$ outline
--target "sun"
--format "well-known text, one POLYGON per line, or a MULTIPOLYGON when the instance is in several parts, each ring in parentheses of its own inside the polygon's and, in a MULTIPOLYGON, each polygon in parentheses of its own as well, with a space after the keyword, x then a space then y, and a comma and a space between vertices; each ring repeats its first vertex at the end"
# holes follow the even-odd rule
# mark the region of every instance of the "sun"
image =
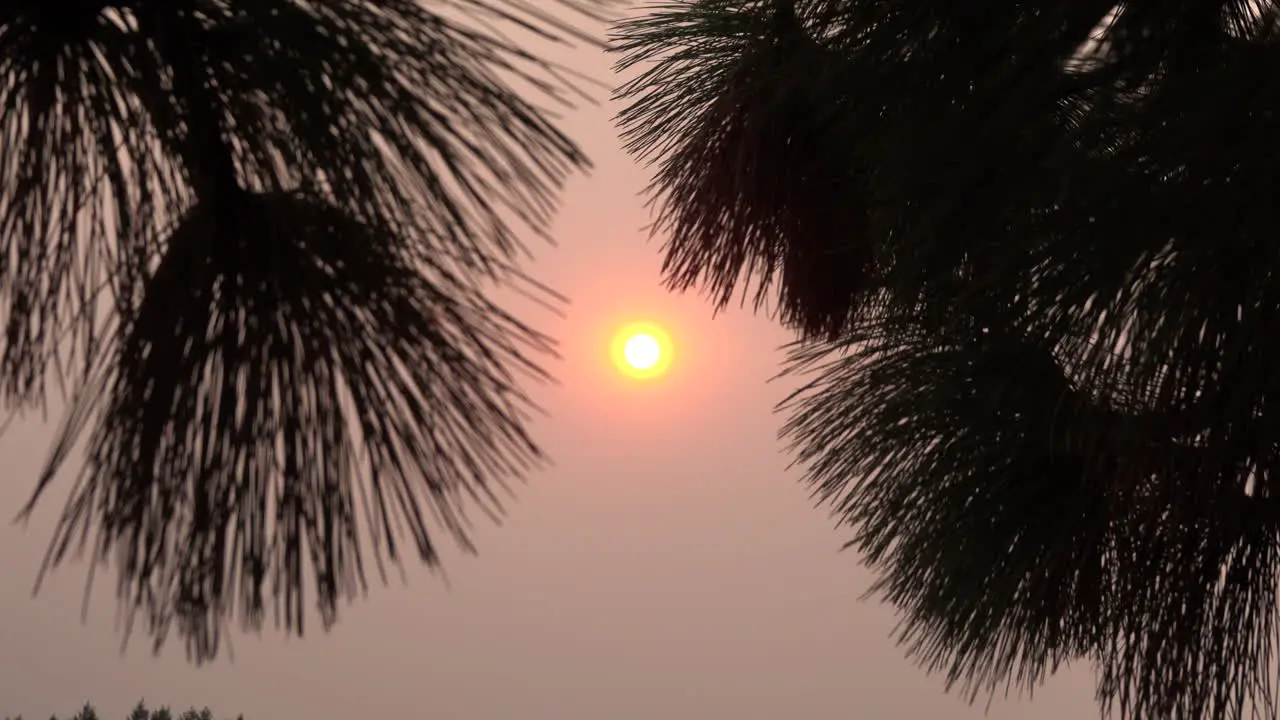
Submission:
POLYGON ((664 374, 669 367, 672 359, 672 346, 670 338, 662 328, 651 322, 641 322, 631 324, 621 329, 615 336, 612 344, 611 353, 615 365, 624 374, 637 379, 651 379, 664 374))

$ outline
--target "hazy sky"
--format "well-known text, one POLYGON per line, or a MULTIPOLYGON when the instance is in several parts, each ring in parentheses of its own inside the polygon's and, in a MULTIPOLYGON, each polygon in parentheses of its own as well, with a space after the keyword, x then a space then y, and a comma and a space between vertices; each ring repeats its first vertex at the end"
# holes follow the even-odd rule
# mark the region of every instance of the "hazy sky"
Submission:
MULTIPOLYGON (((150 704, 210 706, 219 716, 243 713, 248 720, 395 716, 455 720, 860 720, 980 718, 983 714, 908 662, 890 638, 895 618, 886 606, 860 599, 871 579, 855 554, 838 550, 849 534, 811 503, 775 437, 781 419, 770 410, 789 387, 771 382, 788 336, 768 320, 739 310, 715 318, 700 297, 668 295, 659 285, 659 246, 642 231, 649 219, 640 196, 647 174, 623 154, 610 120, 615 106, 579 110, 565 125, 598 163, 593 176, 572 181, 555 229, 558 248, 537 247, 533 274, 574 299, 564 319, 528 306, 521 316, 560 338, 564 359, 552 366, 562 384, 532 393, 552 414, 533 428, 557 464, 517 489, 503 528, 477 522, 478 557, 449 554, 443 579, 410 565, 407 584, 376 588, 345 613, 333 632, 289 640, 274 632, 231 638, 236 656, 199 669, 187 665, 180 642, 155 658, 142 635, 121 655, 111 576, 103 574, 86 624, 79 620, 85 565, 66 565, 34 599, 30 592, 66 482, 45 501, 30 528, 0 526, 0 716, 22 713, 31 720, 68 713, 89 699, 113 719, 142 697, 150 704), (671 372, 658 382, 638 383, 620 378, 607 362, 608 342, 616 327, 641 318, 665 324, 679 352, 671 372)), ((988 716, 994 719, 1082 720, 1096 717, 1090 672, 1082 669, 1059 676, 1029 702, 995 701, 988 716)), ((0 516, 11 517, 27 497, 52 429, 33 422, 0 437, 0 516)), ((597 77, 607 77, 608 58, 582 50, 574 63, 597 77)))

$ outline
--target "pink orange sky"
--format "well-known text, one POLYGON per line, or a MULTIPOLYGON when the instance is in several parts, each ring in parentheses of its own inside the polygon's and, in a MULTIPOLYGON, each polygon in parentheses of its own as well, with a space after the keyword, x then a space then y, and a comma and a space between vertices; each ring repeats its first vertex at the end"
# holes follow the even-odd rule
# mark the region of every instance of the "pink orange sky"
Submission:
MULTIPOLYGON (((572 298, 563 318, 532 304, 514 305, 523 319, 560 339, 563 359, 550 365, 560 384, 531 389, 548 413, 533 429, 556 463, 517 487, 502 528, 477 519, 478 557, 449 554, 443 578, 411 564, 406 583, 377 588, 345 612, 332 633, 310 632, 304 639, 232 635, 235 656, 198 669, 188 665, 177 642, 156 658, 142 635, 121 655, 111 576, 101 575, 85 624, 79 619, 85 566, 72 564, 54 574, 37 598, 30 593, 62 492, 52 491, 29 527, 0 526, 0 715, 65 716, 90 699, 105 717, 122 717, 133 703, 210 706, 219 717, 242 713, 249 720, 396 716, 445 720, 947 720, 984 717, 984 705, 943 693, 944 680, 916 669, 890 639, 895 622, 890 608, 861 598, 871 581, 855 553, 838 551, 850 532, 834 528, 825 508, 815 508, 775 437, 781 419, 770 411, 790 386, 772 382, 788 335, 766 318, 735 310, 716 317, 700 297, 670 295, 659 286, 659 241, 646 238, 645 171, 623 153, 610 119, 617 107, 602 105, 577 111, 564 124, 597 162, 593 176, 572 181, 554 232, 558 247, 532 246, 538 259, 529 266, 533 276, 572 298), (621 377, 609 359, 609 344, 618 327, 639 320, 659 321, 672 336, 677 358, 664 377, 640 383, 621 377)), ((1029 702, 997 699, 986 716, 996 719, 1080 720, 1097 716, 1088 668, 1058 676, 1029 702)), ((12 517, 27 498, 53 428, 32 421, 0 437, 0 516, 12 517)), ((571 60, 587 74, 608 79, 611 59, 596 50, 581 50, 571 60)))

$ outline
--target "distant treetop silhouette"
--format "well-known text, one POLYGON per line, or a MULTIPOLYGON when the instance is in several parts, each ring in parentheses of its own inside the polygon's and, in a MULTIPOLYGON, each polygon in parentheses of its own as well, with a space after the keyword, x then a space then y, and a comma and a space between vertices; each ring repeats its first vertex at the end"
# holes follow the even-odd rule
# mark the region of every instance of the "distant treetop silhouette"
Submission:
MULTIPOLYGON (((168 707, 148 708, 143 701, 139 701, 129 714, 126 720, 214 720, 215 716, 209 708, 197 709, 193 707, 180 713, 176 717, 168 707)), ((86 703, 82 708, 69 718, 69 720, 99 720, 100 716, 94 706, 90 703, 86 703)), ((11 720, 23 720, 20 715, 11 720)), ((237 720, 244 720, 243 715, 237 716, 237 720)), ((58 720, 57 716, 53 716, 50 720, 58 720)))

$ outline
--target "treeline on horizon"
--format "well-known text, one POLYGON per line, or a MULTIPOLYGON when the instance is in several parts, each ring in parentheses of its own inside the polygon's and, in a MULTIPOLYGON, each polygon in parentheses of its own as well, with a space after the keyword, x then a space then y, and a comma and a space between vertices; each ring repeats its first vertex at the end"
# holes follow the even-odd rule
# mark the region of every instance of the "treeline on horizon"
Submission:
MULTIPOLYGON (((169 707, 162 707, 155 709, 149 709, 144 701, 140 701, 128 715, 125 720, 218 720, 211 710, 207 707, 200 709, 190 708, 176 715, 169 707)), ((69 718, 69 720, 101 720, 101 717, 91 703, 86 703, 81 709, 69 718)), ((23 720, 23 715, 11 716, 6 715, 4 720, 23 720)), ((49 720, 59 720, 58 715, 52 715, 49 720)), ((238 715, 235 720, 244 720, 244 715, 238 715)))

